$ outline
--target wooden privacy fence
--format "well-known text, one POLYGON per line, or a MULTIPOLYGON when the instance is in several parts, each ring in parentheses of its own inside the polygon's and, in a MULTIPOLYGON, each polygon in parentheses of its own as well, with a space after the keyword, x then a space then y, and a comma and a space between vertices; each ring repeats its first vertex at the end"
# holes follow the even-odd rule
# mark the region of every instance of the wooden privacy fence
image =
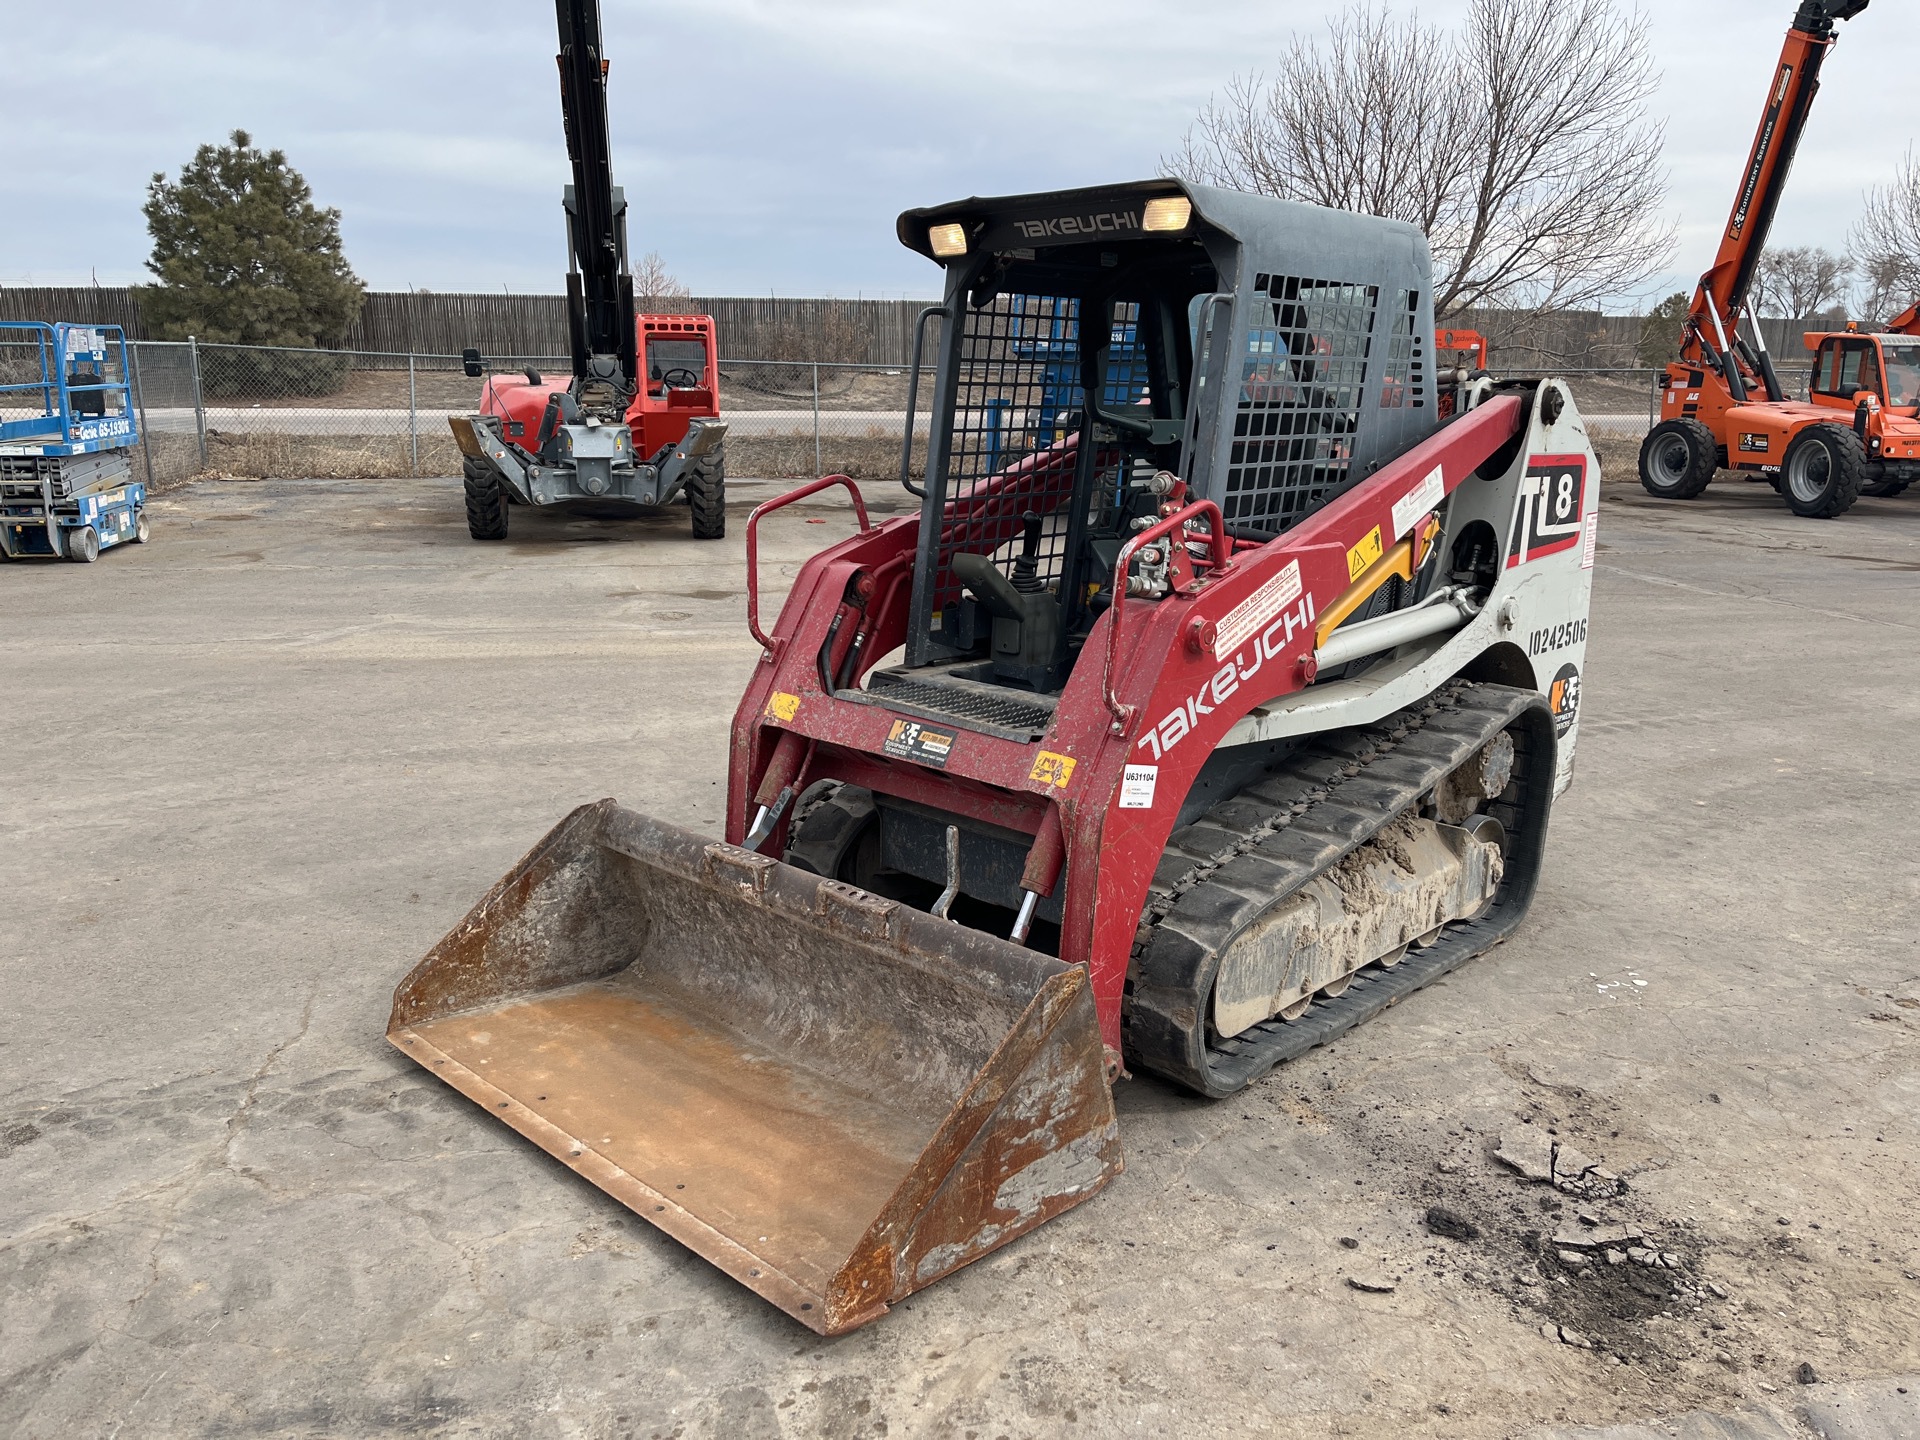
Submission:
POLYGON ((130 340, 147 338, 137 302, 128 287, 0 287, 0 321, 38 321, 120 325, 130 340))
MULTIPOLYGON (((555 357, 567 354, 565 299, 558 295, 455 294, 371 292, 339 349, 400 355, 451 356, 475 345, 491 358, 555 357)), ((695 297, 685 307, 715 316, 723 357, 775 361, 813 361, 903 366, 910 362, 916 318, 931 301, 785 298, 695 297)), ((1496 372, 1521 375, 1566 369, 1638 367, 1643 318, 1586 312, 1469 311, 1450 317, 1446 324, 1481 330, 1489 337, 1496 372)), ((127 287, 0 287, 0 320, 61 320, 122 325, 131 339, 148 339, 134 293, 127 287)), ((1769 347, 1788 364, 1804 358, 1801 333, 1839 323, 1828 321, 1770 319, 1761 323, 1769 347)))
MULTIPOLYGON (((672 306, 715 316, 723 356, 761 359, 903 365, 910 360, 916 316, 932 301, 750 297, 696 297, 672 306)), ((455 355, 471 344, 492 357, 552 357, 568 353, 564 296, 368 292, 360 316, 340 343, 340 349, 398 354, 455 355)), ((135 295, 129 287, 0 287, 0 320, 55 320, 122 325, 131 339, 149 339, 135 295)))
MULTIPOLYGON (((915 319, 929 301, 901 301, 788 298, 696 297, 642 308, 681 309, 714 316, 723 357, 903 365, 910 360, 915 319)), ((568 351, 564 296, 369 293, 359 321, 343 342, 343 348, 377 351, 452 354, 474 344, 490 355, 559 355, 568 351)))

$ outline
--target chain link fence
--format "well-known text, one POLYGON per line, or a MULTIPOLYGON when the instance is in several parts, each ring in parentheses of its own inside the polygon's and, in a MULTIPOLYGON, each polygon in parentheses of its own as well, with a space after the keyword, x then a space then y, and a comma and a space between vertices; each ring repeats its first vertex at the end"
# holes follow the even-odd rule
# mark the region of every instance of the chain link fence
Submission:
MULTIPOLYGON (((134 458, 136 472, 160 487, 199 475, 241 478, 373 478, 458 475, 461 462, 446 421, 477 406, 479 382, 465 376, 459 356, 280 349, 163 342, 133 342, 134 397, 145 441, 134 458)), ((906 421, 909 375, 904 367, 802 361, 722 360, 721 410, 729 425, 728 470, 733 476, 778 479, 840 472, 872 481, 898 478, 906 421)), ((1595 439, 1636 444, 1658 418, 1663 370, 1563 369, 1512 374, 1509 379, 1551 373, 1567 380, 1595 439)), ((569 361, 559 355, 494 357, 496 370, 565 374, 569 361)), ((915 416, 914 475, 922 477, 932 380, 930 368, 923 378, 915 416)), ((1781 366, 1780 377, 1789 395, 1806 392, 1807 367, 1781 366)))
MULTIPOLYGON (((137 341, 131 346, 145 444, 134 459, 160 487, 199 475, 240 478, 373 478, 458 475, 461 461, 446 421, 476 409, 481 383, 466 376, 459 356, 281 349, 137 341)), ((897 478, 905 423, 907 374, 904 368, 831 362, 721 361, 721 410, 729 424, 728 471, 740 477, 785 478, 840 472, 871 479, 897 478)), ((495 370, 565 375, 571 362, 560 356, 502 356, 489 359, 495 370)), ((927 432, 924 403, 915 427, 923 442, 927 432)))

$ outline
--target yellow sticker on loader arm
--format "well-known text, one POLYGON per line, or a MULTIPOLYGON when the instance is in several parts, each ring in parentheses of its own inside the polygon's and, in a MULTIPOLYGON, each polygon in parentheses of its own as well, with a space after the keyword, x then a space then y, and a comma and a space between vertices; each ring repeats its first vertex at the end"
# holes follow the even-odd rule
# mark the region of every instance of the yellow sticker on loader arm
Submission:
POLYGON ((1384 552, 1381 528, 1377 525, 1346 553, 1350 581, 1357 580, 1365 571, 1382 558, 1384 552))
POLYGON ((1030 777, 1034 781, 1056 788, 1066 788, 1077 764, 1076 758, 1042 750, 1036 758, 1030 777))

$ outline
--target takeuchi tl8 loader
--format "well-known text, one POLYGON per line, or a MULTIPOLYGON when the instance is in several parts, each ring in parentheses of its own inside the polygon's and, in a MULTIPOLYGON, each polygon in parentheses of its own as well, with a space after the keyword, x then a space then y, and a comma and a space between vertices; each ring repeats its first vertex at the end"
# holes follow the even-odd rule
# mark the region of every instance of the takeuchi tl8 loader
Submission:
MULTIPOLYGON (((1840 22, 1864 13, 1870 0, 1802 0, 1784 44, 1754 143, 1714 264, 1701 279, 1684 326, 1679 360, 1667 367, 1660 421, 1644 440, 1638 465, 1646 491, 1666 499, 1696 499, 1723 468, 1770 482, 1797 516, 1831 519, 1848 511, 1861 494, 1896 495, 1920 476, 1920 342, 1897 334, 1806 334, 1814 360, 1808 400, 1788 400, 1750 306, 1752 283, 1840 22)), ((1911 326, 1909 316, 1892 327, 1911 326)))
MULTIPOLYGON (((718 418, 719 378, 714 323, 707 315, 637 315, 628 257, 626 197, 612 182, 604 52, 597 0, 556 0, 562 108, 573 181, 563 192, 570 252, 567 290, 572 374, 566 382, 551 383, 535 370, 486 377, 480 414, 449 418, 463 461, 468 526, 475 540, 502 540, 507 536, 509 507, 578 503, 634 507, 634 513, 686 497, 695 539, 720 539, 725 533, 724 456, 725 422, 718 418)), ((479 349, 469 347, 464 356, 467 375, 478 378, 487 370, 479 349)))
POLYGON ((957 203, 902 216, 901 240, 945 267, 945 302, 921 319, 938 352, 920 513, 872 525, 853 481, 829 476, 762 505, 747 524, 749 626, 764 650, 733 721, 724 843, 601 800, 566 817, 397 988, 388 1036, 406 1055, 813 1330, 835 1335, 1096 1194, 1123 1169, 1111 1086, 1142 1071, 1217 1098, 1367 1020, 1515 932, 1536 890, 1553 802, 1574 772, 1600 475, 1584 426, 1563 383, 1475 381, 1439 422, 1428 245, 1406 224, 1166 180, 957 203), (770 632, 758 616, 757 531, 783 507, 838 485, 849 491, 859 530, 804 564, 770 632), (1039 399, 1061 343, 1077 355, 1080 383, 1066 411, 1039 399), (1110 386, 1118 346, 1129 347, 1127 385, 1110 386))

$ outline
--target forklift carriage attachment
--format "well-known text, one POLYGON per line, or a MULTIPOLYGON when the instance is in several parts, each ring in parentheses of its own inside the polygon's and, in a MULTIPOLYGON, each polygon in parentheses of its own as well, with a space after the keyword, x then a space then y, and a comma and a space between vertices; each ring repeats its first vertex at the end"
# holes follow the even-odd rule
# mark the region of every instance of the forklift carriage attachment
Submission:
POLYGON ((396 1047, 624 1204, 817 1332, 837 1335, 872 1320, 898 1300, 1091 1197, 1123 1168, 1096 1011, 1085 969, 602 801, 570 814, 416 966, 396 991, 387 1037, 396 1047))

